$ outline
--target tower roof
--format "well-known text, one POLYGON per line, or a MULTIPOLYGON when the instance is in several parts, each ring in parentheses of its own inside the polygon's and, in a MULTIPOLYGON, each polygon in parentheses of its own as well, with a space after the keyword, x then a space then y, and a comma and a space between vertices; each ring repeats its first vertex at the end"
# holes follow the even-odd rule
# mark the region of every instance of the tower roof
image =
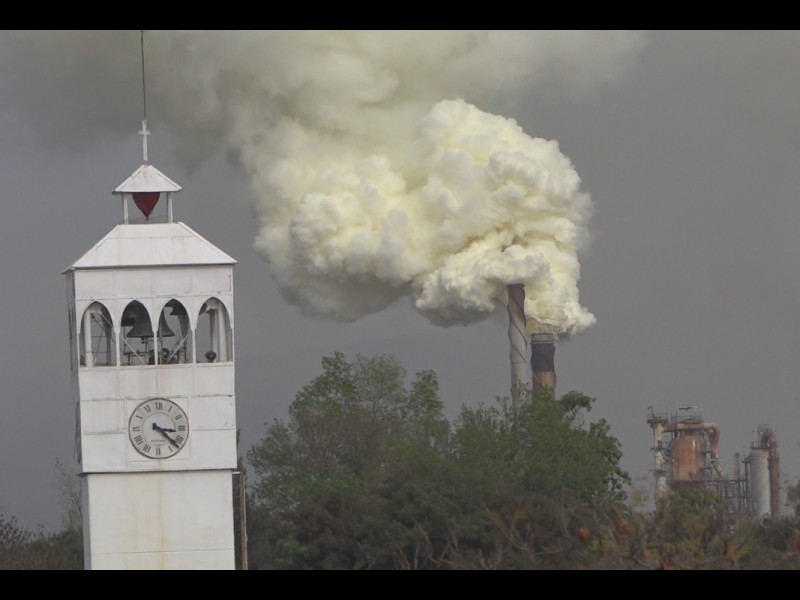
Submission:
POLYGON ((181 186, 173 181, 152 165, 146 164, 142 164, 139 168, 114 190, 114 194, 149 192, 176 192, 182 190, 181 186))
POLYGON ((180 222, 169 223, 131 224, 120 224, 116 226, 79 259, 63 272, 79 269, 131 267, 186 266, 236 264, 236 260, 212 244, 185 224, 180 222))

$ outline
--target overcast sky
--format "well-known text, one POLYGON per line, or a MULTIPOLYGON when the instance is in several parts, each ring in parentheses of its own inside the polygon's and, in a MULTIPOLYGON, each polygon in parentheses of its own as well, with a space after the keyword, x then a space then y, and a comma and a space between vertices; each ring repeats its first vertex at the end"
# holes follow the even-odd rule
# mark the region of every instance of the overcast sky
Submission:
MULTIPOLYGON (((260 440, 273 418, 283 418, 296 392, 320 373, 320 359, 335 352, 396 355, 411 374, 426 368, 437 372, 448 418, 456 419, 460 410, 508 393, 510 374, 507 313, 499 302, 494 311, 460 292, 461 263, 479 265, 486 277, 462 288, 489 294, 508 268, 552 258, 548 277, 530 281, 542 302, 542 325, 563 334, 555 352, 559 394, 575 389, 597 399, 589 418, 605 418, 624 449, 622 465, 640 485, 652 491, 652 435, 646 420, 648 406, 666 412, 684 404, 699 406, 706 421, 719 425, 722 468, 733 472, 735 453, 745 456, 760 424, 773 427, 780 445, 781 473, 792 484, 800 477, 800 384, 796 381, 800 338, 800 235, 800 139, 795 112, 800 88, 800 33, 792 31, 691 31, 640 32, 378 33, 144 32, 150 163, 184 187, 175 199, 175 217, 235 258, 237 408, 243 454, 260 440), (430 233, 431 218, 415 220, 433 181, 447 182, 462 215, 470 209, 474 190, 441 164, 426 171, 420 163, 474 128, 491 132, 469 147, 475 156, 511 149, 535 156, 549 183, 545 191, 569 205, 558 218, 569 234, 564 257, 529 251, 499 266, 459 254, 456 228, 477 226, 458 219, 430 233), (337 234, 361 220, 370 198, 331 212, 309 200, 292 206, 293 232, 327 258, 344 255, 336 265, 288 246, 284 207, 311 185, 300 173, 324 174, 325 192, 333 198, 371 182, 386 205, 406 207, 405 220, 385 228, 393 235, 319 238, 324 225, 337 234), (574 254, 580 270, 566 268, 574 254), (533 150, 539 138, 553 143, 533 150)), ((0 259, 3 399, 0 423, 0 513, 27 526, 60 527, 56 458, 74 467, 74 406, 71 398, 64 271, 121 220, 119 201, 111 192, 143 162, 140 129, 143 112, 140 31, 0 32, 0 259)), ((526 224, 530 214, 511 215, 505 221, 526 224)), ((520 180, 530 181, 527 163, 517 167, 520 180)))

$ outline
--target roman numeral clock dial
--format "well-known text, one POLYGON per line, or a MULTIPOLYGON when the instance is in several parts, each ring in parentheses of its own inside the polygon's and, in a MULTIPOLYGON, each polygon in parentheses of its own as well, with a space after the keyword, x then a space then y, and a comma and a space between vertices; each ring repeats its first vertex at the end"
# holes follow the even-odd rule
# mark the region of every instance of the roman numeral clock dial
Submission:
POLYGON ((188 418, 184 410, 173 401, 163 398, 152 398, 143 402, 136 407, 130 417, 128 428, 130 440, 136 450, 145 457, 153 459, 162 459, 171 457, 178 453, 185 445, 188 438, 189 430, 188 418))

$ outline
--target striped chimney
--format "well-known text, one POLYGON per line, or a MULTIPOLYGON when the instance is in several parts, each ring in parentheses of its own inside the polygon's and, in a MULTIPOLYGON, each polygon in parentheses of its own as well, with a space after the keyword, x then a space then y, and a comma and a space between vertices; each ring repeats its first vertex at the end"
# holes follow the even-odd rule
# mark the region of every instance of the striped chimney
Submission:
POLYGON ((510 343, 510 353, 512 397, 516 400, 521 388, 528 380, 528 368, 527 364, 528 342, 526 327, 526 319, 524 311, 525 292, 523 284, 509 284, 508 289, 508 301, 507 305, 509 320, 508 334, 510 343))

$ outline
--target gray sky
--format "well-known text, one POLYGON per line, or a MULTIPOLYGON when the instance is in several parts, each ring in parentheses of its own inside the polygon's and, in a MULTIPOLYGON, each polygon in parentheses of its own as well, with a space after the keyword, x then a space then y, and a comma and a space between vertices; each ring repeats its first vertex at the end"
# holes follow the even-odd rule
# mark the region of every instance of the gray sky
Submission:
MULTIPOLYGON (((652 436, 646 421, 648 405, 663 412, 684 404, 699 405, 706 420, 719 424, 722 467, 732 472, 735 452, 745 455, 759 425, 772 425, 780 445, 781 471, 792 484, 800 475, 800 443, 793 427, 800 417, 800 386, 794 381, 800 327, 795 318, 800 297, 800 238, 794 232, 800 220, 800 141, 794 114, 800 83, 800 33, 792 31, 505 32, 470 37, 429 33, 425 43, 387 43, 380 34, 348 46, 346 37, 230 32, 145 32, 150 162, 184 187, 175 202, 175 216, 239 261, 235 271, 237 402, 242 454, 263 437, 266 422, 283 417, 296 392, 320 372, 320 358, 335 353, 394 353, 410 372, 435 369, 448 415, 508 393, 510 374, 506 309, 450 320, 445 328, 414 308, 416 281, 359 288, 365 316, 315 315, 307 300, 336 295, 337 287, 280 293, 291 283, 303 287, 296 264, 282 264, 280 277, 252 242, 264 229, 264 200, 277 162, 296 140, 278 126, 290 121, 309 126, 310 164, 328 164, 329 155, 312 153, 329 142, 338 158, 345 144, 389 157, 393 166, 410 161, 404 124, 417 122, 440 101, 462 98, 484 113, 516 121, 527 136, 555 141, 574 167, 594 207, 586 232, 591 241, 580 246, 579 304, 597 320, 557 346, 558 392, 577 390, 598 399, 589 417, 607 419, 624 450, 622 466, 649 491, 652 436), (363 104, 387 109, 364 115, 350 110, 363 104)), ((64 270, 120 221, 120 207, 111 191, 141 164, 142 95, 139 32, 34 32, 0 31, 0 179, 3 183, 0 226, 1 329, 6 343, 0 364, 4 393, 0 423, 0 512, 30 526, 59 527, 61 508, 56 488, 56 458, 73 465, 74 408, 71 397, 64 270)))

